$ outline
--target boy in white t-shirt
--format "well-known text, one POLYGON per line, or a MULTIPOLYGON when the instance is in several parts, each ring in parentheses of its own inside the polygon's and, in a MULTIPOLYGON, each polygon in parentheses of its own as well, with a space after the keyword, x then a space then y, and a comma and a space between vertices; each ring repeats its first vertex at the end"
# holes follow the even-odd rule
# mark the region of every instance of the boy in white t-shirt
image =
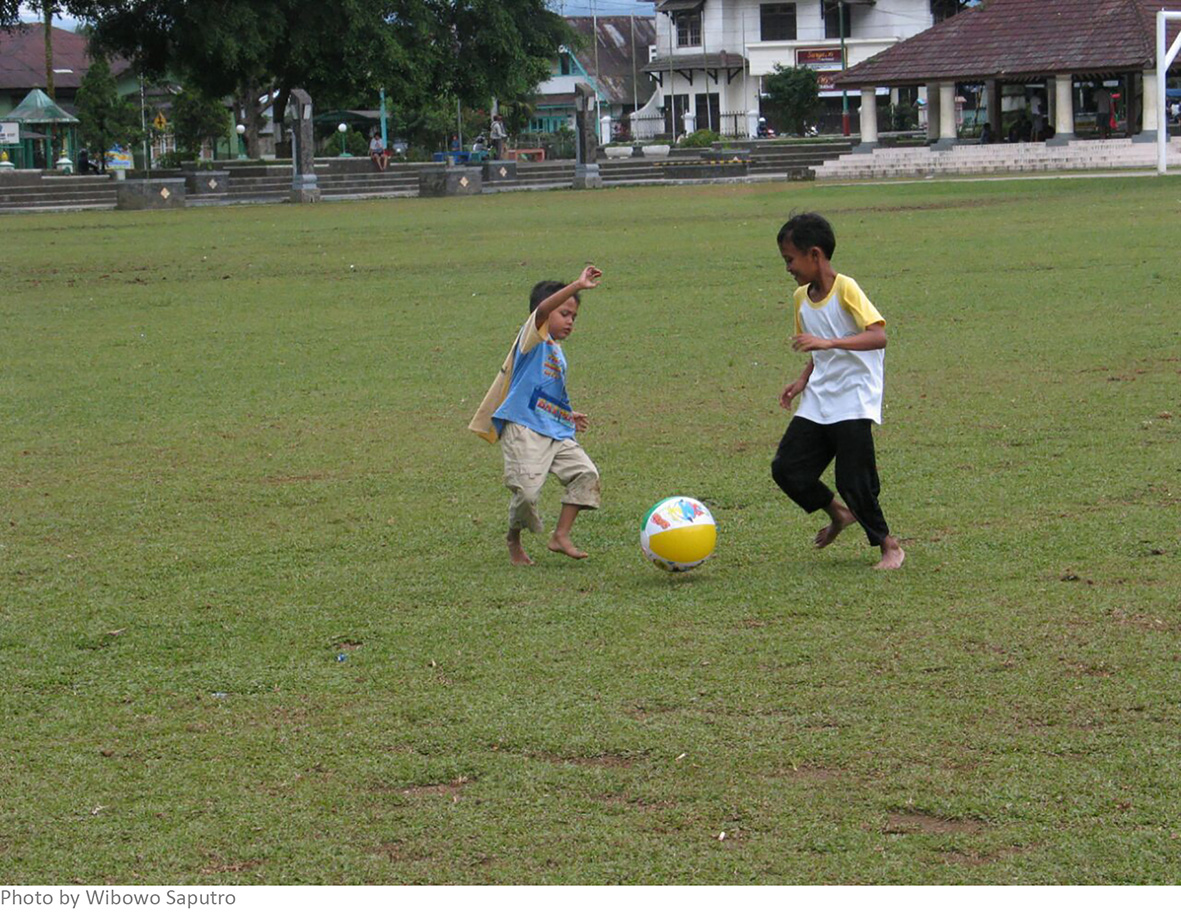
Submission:
POLYGON ((884 354, 887 340, 884 319, 853 279, 836 273, 830 262, 835 250, 835 235, 828 221, 814 212, 795 215, 779 230, 778 245, 788 271, 799 285, 795 292, 795 322, 792 349, 812 355, 800 376, 783 390, 779 404, 790 412, 794 398, 802 394, 798 410, 781 441, 772 466, 772 476, 782 490, 808 513, 824 509, 831 522, 815 536, 816 548, 826 548, 849 524, 860 523, 870 543, 881 548, 882 557, 875 569, 898 569, 906 555, 886 524, 878 500, 880 490, 871 428, 873 423, 881 424, 884 354), (835 457, 835 482, 843 504, 819 478, 835 457))

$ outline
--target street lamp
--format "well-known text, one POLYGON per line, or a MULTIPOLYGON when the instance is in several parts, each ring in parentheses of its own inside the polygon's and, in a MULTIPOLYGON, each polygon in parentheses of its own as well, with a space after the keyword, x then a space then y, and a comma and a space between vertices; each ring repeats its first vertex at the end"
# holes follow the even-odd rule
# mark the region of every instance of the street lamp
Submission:
POLYGON ((339 124, 337 129, 339 133, 341 141, 341 150, 340 157, 351 157, 351 154, 347 152, 346 145, 346 134, 348 129, 347 124, 343 123, 339 124))
POLYGON ((239 140, 237 159, 244 160, 248 158, 245 152, 243 141, 244 134, 246 130, 245 125, 238 123, 235 128, 239 140))

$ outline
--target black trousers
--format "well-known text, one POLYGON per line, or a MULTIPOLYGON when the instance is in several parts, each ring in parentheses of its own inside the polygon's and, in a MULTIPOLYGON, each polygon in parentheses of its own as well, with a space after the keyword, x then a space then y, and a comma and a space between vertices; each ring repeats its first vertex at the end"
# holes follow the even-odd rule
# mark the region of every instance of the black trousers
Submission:
POLYGON ((879 505, 880 484, 877 472, 871 420, 863 419, 820 424, 796 415, 791 421, 780 443, 772 465, 772 476, 779 487, 806 512, 811 513, 826 507, 833 501, 834 494, 819 478, 835 457, 835 481, 839 494, 865 531, 870 544, 878 546, 890 532, 879 505))

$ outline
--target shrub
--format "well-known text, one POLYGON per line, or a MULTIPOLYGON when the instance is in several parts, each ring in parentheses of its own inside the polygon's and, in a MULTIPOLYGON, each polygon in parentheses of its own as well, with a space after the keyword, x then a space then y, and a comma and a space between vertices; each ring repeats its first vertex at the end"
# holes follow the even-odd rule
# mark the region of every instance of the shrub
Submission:
POLYGON ((681 148, 704 148, 709 147, 716 142, 721 142, 722 138, 720 134, 714 131, 707 129, 699 129, 681 138, 677 145, 681 148))
POLYGON ((918 113, 916 107, 908 102, 903 101, 896 105, 890 105, 890 119, 891 129, 897 131, 904 131, 916 129, 918 125, 918 113))

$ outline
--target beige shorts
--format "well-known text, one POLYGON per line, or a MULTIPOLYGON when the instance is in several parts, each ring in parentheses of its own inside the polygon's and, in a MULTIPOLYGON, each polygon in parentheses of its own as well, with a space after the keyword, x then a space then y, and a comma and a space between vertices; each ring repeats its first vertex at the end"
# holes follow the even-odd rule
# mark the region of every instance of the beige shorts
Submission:
POLYGON ((527 529, 539 533, 545 529, 537 507, 542 487, 548 473, 553 473, 566 488, 561 502, 589 509, 599 508, 600 502, 600 483, 597 469, 584 450, 572 439, 556 440, 516 423, 506 423, 500 439, 505 463, 504 482, 512 493, 509 506, 509 530, 527 529))

